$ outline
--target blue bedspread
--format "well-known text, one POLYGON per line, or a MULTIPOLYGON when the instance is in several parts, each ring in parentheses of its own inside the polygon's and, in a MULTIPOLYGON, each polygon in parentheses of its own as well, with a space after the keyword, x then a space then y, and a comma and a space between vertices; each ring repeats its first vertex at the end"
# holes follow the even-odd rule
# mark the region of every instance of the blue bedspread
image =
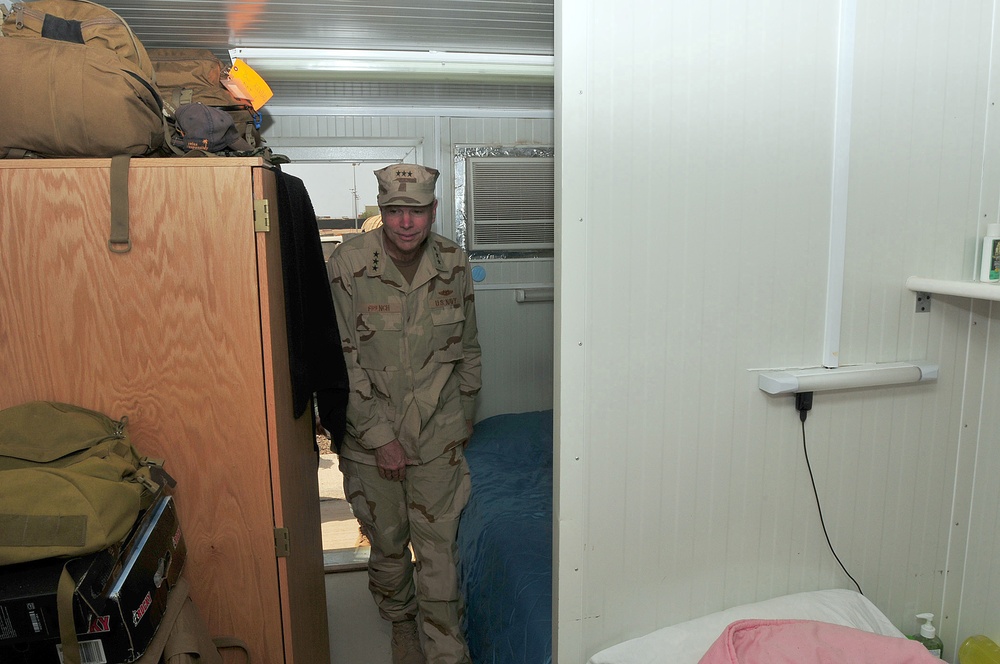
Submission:
POLYGON ((472 496, 462 516, 458 536, 460 581, 466 601, 466 633, 473 664, 550 664, 552 648, 552 459, 553 427, 552 410, 526 413, 497 415, 478 423, 466 451, 472 478, 472 496))

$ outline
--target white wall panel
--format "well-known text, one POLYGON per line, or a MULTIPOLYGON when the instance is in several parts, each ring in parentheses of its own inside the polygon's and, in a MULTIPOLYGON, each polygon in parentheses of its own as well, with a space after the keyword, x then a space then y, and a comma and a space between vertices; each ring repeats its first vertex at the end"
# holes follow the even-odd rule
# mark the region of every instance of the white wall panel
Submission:
MULTIPOLYGON (((588 263, 580 267, 577 256, 563 256, 562 291, 586 288, 590 349, 586 400, 566 396, 564 418, 586 417, 590 428, 584 607, 588 649, 771 591, 804 585, 829 566, 819 555, 822 536, 804 498, 808 489, 795 445, 797 420, 787 401, 773 402, 758 393, 749 368, 813 363, 821 351, 822 329, 804 322, 822 320, 831 152, 832 80, 828 74, 835 52, 834 14, 822 7, 759 9, 733 3, 594 3, 592 22, 606 38, 582 45, 566 37, 562 62, 585 62, 589 76, 585 112, 592 123, 588 161, 588 263), (745 428, 751 417, 759 428, 745 428)), ((564 164, 568 179, 585 165, 564 164)), ((566 234, 579 229, 567 220, 566 234)))
POLYGON ((477 319, 483 356, 483 386, 476 415, 477 420, 503 413, 533 411, 553 408, 553 301, 520 302, 515 301, 515 290, 527 288, 551 288, 553 284, 552 260, 512 260, 472 261, 485 270, 486 278, 476 286, 477 319))
POLYGON ((466 144, 509 147, 525 145, 550 146, 554 144, 552 118, 519 118, 515 117, 495 118, 484 117, 472 118, 463 117, 450 119, 450 141, 453 146, 466 144))
POLYGON ((988 371, 981 376, 983 387, 983 407, 978 419, 978 436, 976 440, 970 442, 970 461, 974 466, 974 474, 960 479, 964 486, 971 483, 974 497, 968 523, 969 546, 960 613, 959 632, 963 637, 972 634, 985 634, 1000 643, 1000 569, 996 563, 1000 556, 1000 440, 1000 382, 996 376, 1000 360, 997 356, 1000 348, 1000 308, 995 302, 992 307, 982 307, 975 313, 974 322, 980 333, 987 336, 990 355, 986 364, 988 371))
MULTIPOLYGON (((821 364, 826 293, 839 13, 837 4, 715 0, 703 3, 588 0, 557 7, 557 58, 563 68, 557 90, 557 154, 565 154, 559 182, 575 199, 562 201, 561 249, 557 248, 559 374, 579 377, 558 383, 560 458, 558 662, 577 662, 601 648, 665 625, 744 602, 817 587, 854 587, 826 546, 805 464, 800 425, 791 397, 770 398, 757 390, 754 369, 821 364), (583 472, 569 462, 582 448, 583 472), (582 518, 572 500, 584 495, 582 518)), ((966 529, 993 527, 998 455, 984 449, 985 420, 970 441, 963 417, 984 393, 968 366, 986 361, 986 342, 971 331, 968 301, 935 296, 930 313, 918 313, 903 281, 912 274, 969 279, 984 207, 981 179, 998 165, 984 162, 993 5, 985 1, 954 4, 859 3, 855 35, 841 364, 926 358, 941 365, 941 379, 926 385, 818 394, 806 424, 809 454, 830 535, 841 559, 869 596, 906 632, 916 629, 915 612, 935 611, 947 640, 959 641, 958 608, 988 613, 991 601, 961 593, 962 574, 991 571, 997 542, 988 536, 966 546, 966 529)))
POLYGON ((269 145, 280 146, 287 143, 286 139, 316 138, 321 139, 337 138, 342 139, 360 138, 369 139, 383 139, 433 136, 436 119, 432 117, 386 116, 381 117, 341 115, 280 115, 268 117, 264 130, 264 136, 269 145))
MULTIPOLYGON (((860 5, 854 105, 854 130, 842 353, 845 363, 924 358, 940 363, 941 379, 931 389, 902 389, 891 401, 880 394, 867 397, 862 406, 873 413, 869 450, 888 444, 888 455, 873 457, 873 468, 886 468, 880 501, 886 522, 858 517, 850 527, 862 536, 867 554, 864 574, 875 582, 877 602, 904 631, 916 629, 915 612, 931 609, 949 646, 957 649, 963 633, 957 609, 966 604, 961 593, 967 531, 966 515, 972 495, 963 422, 963 397, 971 398, 967 406, 979 402, 983 388, 968 384, 974 364, 984 362, 985 341, 970 337, 968 310, 943 297, 933 301, 930 313, 914 313, 914 294, 899 288, 900 279, 910 274, 931 274, 945 278, 971 278, 975 266, 968 248, 979 234, 993 5, 987 2, 929 5, 922 12, 895 2, 860 5)), ((859 510, 872 504, 872 497, 857 496, 855 503, 859 510)))

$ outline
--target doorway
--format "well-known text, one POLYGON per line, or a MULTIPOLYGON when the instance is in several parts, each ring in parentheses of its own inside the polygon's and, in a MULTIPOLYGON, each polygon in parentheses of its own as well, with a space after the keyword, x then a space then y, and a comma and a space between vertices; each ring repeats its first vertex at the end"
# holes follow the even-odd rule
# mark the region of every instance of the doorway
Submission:
MULTIPOLYGON (((362 232, 363 221, 377 213, 377 182, 373 174, 375 170, 397 163, 414 161, 417 147, 408 145, 395 147, 321 148, 277 148, 294 161, 281 166, 282 171, 303 181, 314 209, 324 251, 324 259, 328 259, 337 245, 354 234, 362 232)), ((343 480, 339 468, 339 460, 325 431, 318 427, 316 442, 320 453, 318 477, 324 564, 327 571, 346 571, 367 566, 370 549, 344 495, 343 480)))

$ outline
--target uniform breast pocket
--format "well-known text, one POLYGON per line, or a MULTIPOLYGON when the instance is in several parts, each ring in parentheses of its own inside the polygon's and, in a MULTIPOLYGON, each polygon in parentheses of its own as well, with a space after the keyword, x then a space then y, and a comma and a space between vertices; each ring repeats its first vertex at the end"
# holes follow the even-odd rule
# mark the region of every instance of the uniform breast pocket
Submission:
POLYGON ((362 313, 357 316, 357 330, 359 363, 363 368, 381 371, 399 371, 402 361, 402 335, 403 325, 401 313, 362 313))
POLYGON ((453 362, 462 359, 463 355, 462 338, 465 319, 464 309, 457 307, 439 307, 432 309, 434 354, 435 360, 439 362, 453 362))

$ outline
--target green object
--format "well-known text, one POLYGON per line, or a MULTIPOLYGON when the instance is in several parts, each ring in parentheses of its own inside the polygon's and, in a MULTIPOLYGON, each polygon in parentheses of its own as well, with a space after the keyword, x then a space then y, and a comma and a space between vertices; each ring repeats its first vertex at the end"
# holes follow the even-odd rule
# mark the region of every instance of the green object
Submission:
POLYGON ((1000 646, 989 638, 983 635, 975 635, 966 639, 961 646, 958 653, 959 659, 959 664, 1000 664, 1000 646))
POLYGON ((919 619, 925 621, 920 627, 919 633, 909 638, 920 642, 935 657, 941 658, 943 650, 943 643, 936 633, 936 629, 932 622, 935 616, 930 613, 922 613, 915 616, 919 619))
MULTIPOLYGON (((0 410, 0 526, 0 566, 55 557, 66 558, 102 550, 124 539, 142 511, 149 507, 161 489, 155 480, 169 480, 158 463, 141 456, 128 439, 127 418, 116 421, 96 411, 68 404, 45 401, 34 401, 0 410)), ((76 584, 64 565, 57 591, 57 614, 64 664, 82 664, 83 660, 73 621, 72 603, 76 584)))
POLYGON ((126 536, 141 512, 149 506, 159 491, 161 475, 152 469, 160 465, 141 456, 128 440, 127 419, 116 421, 100 413, 76 406, 53 402, 36 401, 0 410, 0 540, 0 564, 5 565, 53 557, 72 556, 95 552, 118 542, 126 536))

